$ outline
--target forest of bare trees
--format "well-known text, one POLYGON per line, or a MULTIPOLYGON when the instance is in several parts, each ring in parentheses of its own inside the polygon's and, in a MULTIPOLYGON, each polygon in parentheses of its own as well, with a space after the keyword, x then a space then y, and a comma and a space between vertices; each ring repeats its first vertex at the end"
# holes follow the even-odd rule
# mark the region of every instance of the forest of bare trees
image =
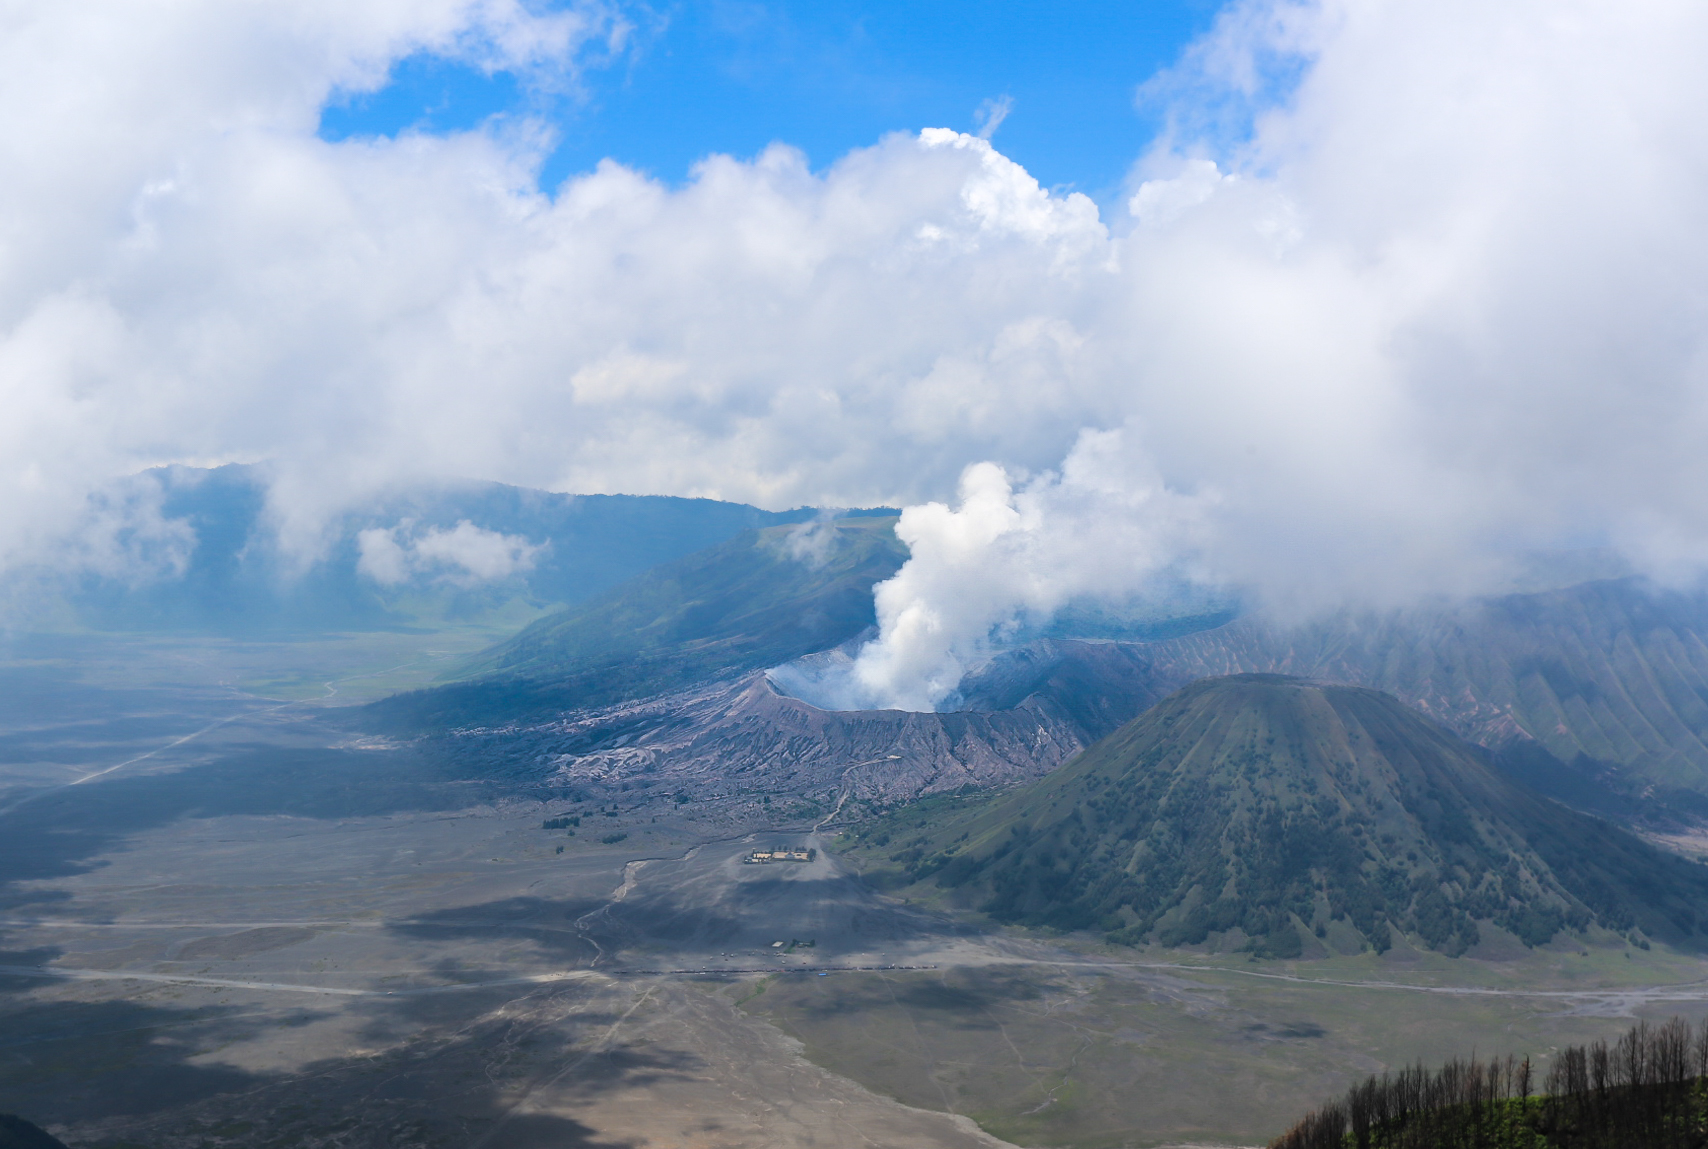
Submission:
POLYGON ((1530 1059, 1451 1061, 1434 1071, 1420 1065, 1365 1080, 1341 1099, 1317 1109, 1272 1143, 1269 1149, 1703 1149, 1708 1146, 1708 1021, 1698 1028, 1678 1019, 1656 1026, 1641 1022, 1611 1045, 1603 1041, 1559 1051, 1541 1082, 1535 1081, 1530 1059))

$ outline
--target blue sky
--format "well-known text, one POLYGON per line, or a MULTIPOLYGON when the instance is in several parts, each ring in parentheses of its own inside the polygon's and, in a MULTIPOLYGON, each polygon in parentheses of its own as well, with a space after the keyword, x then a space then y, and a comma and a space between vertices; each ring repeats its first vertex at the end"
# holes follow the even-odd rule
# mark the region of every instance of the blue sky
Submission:
POLYGON ((474 68, 431 57, 414 57, 398 65, 385 89, 328 107, 320 131, 325 138, 468 129, 497 114, 541 113, 557 125, 562 140, 541 174, 547 188, 609 156, 675 184, 694 161, 714 151, 749 157, 774 140, 804 149, 815 169, 892 131, 937 126, 976 131, 980 106, 1007 96, 1013 103, 994 140, 1045 185, 1109 197, 1157 127, 1155 115, 1135 106, 1135 88, 1209 25, 1218 6, 1210 0, 1136 0, 1130 3, 1063 4, 1032 0, 922 4, 849 0, 685 0, 640 13, 636 40, 620 59, 589 71, 580 97, 540 96, 506 73, 488 76, 474 68))

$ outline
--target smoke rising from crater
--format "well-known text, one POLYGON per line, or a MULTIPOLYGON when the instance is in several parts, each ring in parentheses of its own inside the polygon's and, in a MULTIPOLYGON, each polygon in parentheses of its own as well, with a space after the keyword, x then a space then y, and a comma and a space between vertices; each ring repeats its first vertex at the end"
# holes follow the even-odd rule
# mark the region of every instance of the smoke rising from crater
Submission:
POLYGON ((1708 522, 1702 441, 1708 426, 1707 134, 1688 109, 1708 93, 1688 62, 1704 43, 1708 22, 1683 4, 1240 5, 1159 89, 1220 98, 1181 105, 1182 131, 1216 129, 1257 104, 1251 137, 1211 162, 1184 135, 1140 165, 1149 174, 1128 201, 1134 227, 1109 243, 1113 278, 1080 328, 1108 380, 1124 448, 1156 471, 1156 497, 1124 506, 1125 484, 1086 495, 1069 517, 1050 506, 1055 492, 1071 490, 1083 443, 1054 478, 1006 505, 988 468, 969 469, 960 510, 911 511, 903 527, 915 557, 878 595, 884 628, 853 664, 866 704, 928 709, 949 695, 962 668, 1015 620, 1079 591, 1182 560, 1283 615, 1505 589, 1532 551, 1605 545, 1647 574, 1677 581, 1701 574, 1708 522), (1282 103, 1262 106, 1264 80, 1291 58, 1305 67, 1297 87, 1282 103))
POLYGON ((534 185, 544 125, 499 121, 463 134, 328 143, 314 135, 319 109, 340 91, 376 86, 394 61, 421 50, 492 61, 569 85, 590 55, 620 50, 621 9, 587 4, 548 20, 511 3, 117 4, 23 6, 0 48, 0 146, 15 177, 0 186, 0 564, 118 563, 132 550, 169 573, 182 530, 150 519, 148 499, 89 501, 118 478, 155 463, 267 460, 280 545, 312 560, 330 516, 403 483, 452 474, 565 490, 704 495, 782 506, 901 504, 913 561, 878 594, 883 633, 856 661, 854 685, 866 703, 929 707, 1003 634, 1079 595, 1121 595, 1158 572, 1185 571, 1279 612, 1499 589, 1527 552, 1604 545, 1659 578, 1693 579, 1708 563, 1708 128, 1708 12, 1684 2, 1240 2, 1171 72, 1144 85, 1174 123, 1113 206, 1043 188, 983 138, 937 129, 893 135, 816 172, 784 145, 749 159, 711 156, 678 188, 609 163, 543 195, 534 185))
POLYGON ((1058 474, 1044 474, 1017 489, 1010 476, 994 463, 974 464, 961 476, 958 508, 935 502, 906 508, 896 529, 912 555, 897 576, 876 588, 879 637, 862 648, 850 667, 843 706, 929 710, 955 691, 964 672, 1023 623, 1044 622, 1069 600, 1082 597, 1120 598, 1193 550, 1203 508, 1167 490, 1139 453, 1130 451, 1121 432, 1085 433, 1058 474))

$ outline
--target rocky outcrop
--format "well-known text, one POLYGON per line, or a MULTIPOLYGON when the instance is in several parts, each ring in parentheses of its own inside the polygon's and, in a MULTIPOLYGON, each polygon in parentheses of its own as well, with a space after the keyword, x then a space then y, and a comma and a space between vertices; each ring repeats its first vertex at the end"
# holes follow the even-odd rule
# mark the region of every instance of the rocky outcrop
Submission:
POLYGON ((627 783, 708 798, 738 793, 811 794, 845 790, 851 798, 886 804, 965 787, 982 788, 1034 778, 1063 762, 1109 731, 1100 723, 1091 728, 1046 699, 1028 698, 1012 708, 991 712, 826 711, 780 693, 762 673, 730 682, 574 715, 535 726, 459 731, 450 737, 460 756, 502 753, 530 760, 546 783, 603 789, 627 783))
POLYGON ((484 775, 504 774, 560 789, 601 792, 642 789, 703 799, 746 795, 803 795, 884 806, 929 794, 1029 781, 1058 766, 1187 681, 1157 672, 1143 646, 1052 641, 1014 652, 970 679, 965 709, 939 713, 825 710, 781 692, 763 672, 637 701, 563 714, 549 721, 457 730, 427 741, 484 775))

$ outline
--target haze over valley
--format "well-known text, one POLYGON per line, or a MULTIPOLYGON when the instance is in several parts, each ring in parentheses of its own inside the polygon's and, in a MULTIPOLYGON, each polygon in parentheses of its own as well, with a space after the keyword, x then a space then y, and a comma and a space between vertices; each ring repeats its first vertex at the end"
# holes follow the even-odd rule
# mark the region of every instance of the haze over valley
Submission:
POLYGON ((1700 1144, 1708 1066, 1708 251, 1708 16, 1688 3, 1185 0, 1118 6, 544 0, 14 2, 0 9, 0 656, 0 1149, 741 1149, 1255 1147, 1700 1144))
MULTIPOLYGON (((27 1114, 70 1144, 910 1144, 1255 1142, 1373 1067, 1500 1043, 1538 1049, 1614 1033, 1631 1017, 1708 1013, 1698 971, 1708 878, 1692 857, 1701 815, 1702 600, 1610 579, 1403 615, 1340 617, 1289 629, 1195 592, 1060 616, 1051 633, 1017 640, 963 680, 952 707, 932 712, 827 710, 802 697, 873 634, 872 588, 902 563, 890 512, 768 521, 731 504, 592 501, 606 518, 579 528, 575 502, 508 494, 555 517, 490 519, 470 503, 450 510, 479 531, 506 526, 555 560, 558 585, 587 586, 577 555, 638 554, 634 572, 555 610, 521 575, 468 601, 373 590, 369 630, 324 629, 364 583, 328 575, 240 634, 190 608, 239 594, 243 566, 198 556, 178 582, 157 583, 135 628, 16 635, 9 646, 4 857, 8 1060, 0 1109, 27 1114), (811 850, 812 861, 743 861, 776 845, 811 850)), ((111 621, 113 601, 98 587, 67 603, 111 621)))

